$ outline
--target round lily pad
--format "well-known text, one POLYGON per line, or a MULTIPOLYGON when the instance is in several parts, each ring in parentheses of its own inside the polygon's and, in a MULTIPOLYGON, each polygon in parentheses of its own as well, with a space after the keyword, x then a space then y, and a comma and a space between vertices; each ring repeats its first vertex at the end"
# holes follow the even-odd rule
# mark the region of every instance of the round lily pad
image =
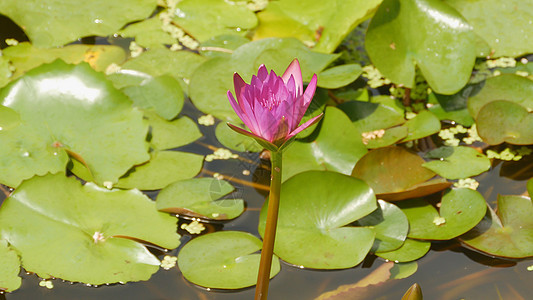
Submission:
POLYGON ((442 1, 432 0, 384 0, 370 22, 366 36, 365 46, 371 60, 384 76, 399 84, 412 88, 415 84, 415 70, 417 66, 433 90, 442 94, 452 94, 460 90, 469 80, 476 56, 475 35, 472 28, 460 14, 442 1))
POLYGON ((339 88, 347 85, 351 83, 357 79, 362 72, 362 67, 358 64, 346 64, 344 65, 336 66, 323 71, 317 76, 320 78, 320 82, 318 84, 320 87, 332 89, 339 88))
POLYGON ((345 174, 349 174, 355 164, 367 151, 357 131, 344 113, 335 107, 327 107, 324 118, 321 122, 320 132, 314 141, 310 142, 298 141, 293 142, 284 152, 284 165, 282 171, 283 180, 287 180, 292 176, 298 173, 309 170, 327 170, 336 171, 345 174))
POLYGON ((136 190, 108 190, 89 183, 83 186, 74 178, 68 178, 61 174, 37 176, 22 183, 4 202, 0 209, 0 226, 2 230, 2 236, 20 256, 24 270, 37 273, 42 278, 56 277, 70 281, 97 284, 146 280, 159 269, 159 260, 137 241, 144 241, 171 249, 175 248, 180 244, 179 236, 176 232, 176 219, 168 214, 158 212, 153 201, 136 190))
POLYGON ((351 101, 345 102, 339 105, 338 108, 345 112, 360 133, 389 128, 394 126, 403 124, 405 122, 404 115, 404 110, 395 99, 392 99, 387 96, 380 96, 372 98, 372 102, 364 101, 351 101))
POLYGON ((429 158, 437 159, 423 164, 422 166, 428 168, 444 178, 453 179, 457 179, 466 178, 478 175, 490 169, 491 163, 487 157, 473 148, 464 146, 452 147, 444 146, 430 151, 425 155, 429 158))
POLYGON ((427 181, 436 175, 435 173, 423 167, 424 160, 416 154, 398 146, 376 149, 369 152, 358 161, 352 172, 352 176, 359 178, 368 183, 379 197, 388 200, 399 200, 427 195, 436 192, 445 188, 450 185, 440 180, 427 181))
POLYGON ((43 65, 29 72, 0 91, 1 104, 10 108, 19 114, 21 121, 20 125, 9 130, 0 130, 0 141, 3 146, 0 150, 0 182, 15 188, 23 179, 31 178, 34 174, 43 175, 48 172, 57 172, 65 169, 68 159, 66 153, 83 162, 89 169, 96 183, 117 182, 119 177, 134 165, 142 163, 149 159, 148 146, 145 140, 148 129, 140 111, 132 107, 131 102, 125 95, 117 90, 105 79, 104 75, 93 70, 86 64, 70 65, 58 60, 51 64, 43 65))
POLYGON ((171 121, 167 121, 154 112, 145 112, 144 114, 151 128, 151 136, 150 143, 153 148, 157 150, 165 150, 180 147, 188 144, 196 140, 202 136, 195 122, 189 118, 184 116, 171 121))
POLYGON ((400 208, 393 204, 382 200, 378 200, 379 208, 365 217, 357 221, 358 224, 373 229, 376 234, 374 243, 371 252, 382 252, 391 251, 399 248, 403 245, 409 230, 409 224, 407 218, 400 208))
POLYGON ((440 131, 441 127, 440 119, 431 112, 427 110, 423 110, 417 114, 414 118, 407 121, 403 126, 408 127, 408 135, 401 141, 404 142, 415 140, 432 135, 440 131))
POLYGON ((491 145, 496 145, 505 142, 518 145, 528 145, 533 144, 533 136, 532 132, 533 124, 533 114, 526 109, 525 107, 510 101, 500 100, 491 102, 482 107, 477 116, 477 130, 480 137, 486 142, 491 145))
POLYGON ((0 12, 10 18, 23 29, 34 45, 41 47, 61 46, 84 36, 104 36, 111 35, 128 23, 148 17, 156 7, 157 1, 151 0, 118 0, 114 1, 98 0, 87 2, 75 2, 59 0, 30 0, 26 1, 0 1, 0 12))
POLYGON ((234 187, 226 181, 213 178, 193 178, 195 179, 182 180, 171 184, 160 191, 157 197, 156 202, 157 209, 161 211, 188 216, 222 220, 233 219, 240 215, 244 210, 244 201, 241 199, 230 198, 224 199, 219 199, 234 191, 234 187))
MULTIPOLYGON (((262 246, 261 240, 248 233, 233 231, 220 231, 214 233, 203 235, 196 238, 187 243, 180 251, 178 258, 178 266, 186 279, 198 285, 211 288, 228 289, 239 289, 255 285, 259 268, 260 254, 256 253, 262 246)), ((270 278, 274 277, 280 270, 280 264, 278 259, 274 256, 272 262, 270 278)))
POLYGON ((465 188, 459 188, 450 190, 444 194, 440 203, 439 211, 429 203, 422 199, 413 199, 406 201, 399 202, 398 205, 406 215, 409 220, 410 228, 408 237, 417 239, 440 240, 447 240, 458 236, 470 230, 480 222, 485 214, 487 205, 484 198, 479 192, 465 188))
MULTIPOLYGON (((337 269, 353 267, 362 261, 373 245, 375 233, 371 228, 347 226, 349 224, 369 214, 377 208, 375 196, 370 187, 361 180, 335 172, 321 171, 309 171, 296 175, 282 184, 279 214, 274 252, 282 259, 294 265, 320 269, 337 269)), ((266 201, 261 211, 259 226, 259 233, 264 234, 268 201, 266 201)))
POLYGON ((0 291, 4 291, 11 292, 17 289, 21 286, 21 278, 18 276, 20 272, 20 263, 19 258, 16 252, 9 247, 7 242, 3 239, 0 239, 0 264, 3 268, 0 268, 0 291))
POLYGON ((375 255, 388 260, 398 262, 408 262, 416 260, 422 257, 429 251, 431 246, 431 242, 411 239, 407 238, 404 243, 401 247, 395 250, 387 252, 379 252, 375 253, 375 255))
POLYGON ((498 208, 497 212, 491 209, 487 213, 479 224, 472 230, 460 237, 461 241, 471 247, 488 254, 503 257, 518 258, 533 257, 533 220, 531 217, 533 214, 533 207, 531 198, 520 196, 506 196, 498 195, 498 208))

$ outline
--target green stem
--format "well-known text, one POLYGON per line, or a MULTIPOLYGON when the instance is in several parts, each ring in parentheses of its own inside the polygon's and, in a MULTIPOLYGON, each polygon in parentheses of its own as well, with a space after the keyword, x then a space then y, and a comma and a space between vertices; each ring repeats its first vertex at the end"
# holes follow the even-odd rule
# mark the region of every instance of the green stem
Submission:
POLYGON ((267 299, 270 274, 277 223, 281 185, 282 153, 281 151, 271 151, 271 181, 266 224, 264 236, 257 282, 255 296, 255 300, 265 300, 267 299))

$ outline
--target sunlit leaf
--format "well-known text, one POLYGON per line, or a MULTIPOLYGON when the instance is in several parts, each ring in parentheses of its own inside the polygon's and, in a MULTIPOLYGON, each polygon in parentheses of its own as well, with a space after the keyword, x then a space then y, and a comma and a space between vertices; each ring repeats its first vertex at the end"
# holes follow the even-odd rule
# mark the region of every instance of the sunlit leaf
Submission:
POLYGON ((150 143, 153 148, 157 150, 165 150, 175 148, 186 145, 196 140, 202 136, 195 122, 188 117, 184 116, 172 121, 165 120, 152 112, 145 112, 145 116, 150 124, 151 130, 151 136, 150 143))
MULTIPOLYGON (((297 175, 283 183, 281 190, 281 198, 274 253, 284 260, 295 265, 301 265, 308 268, 331 269, 350 268, 360 263, 369 251, 374 241, 374 231, 368 228, 348 226, 347 225, 367 215, 377 208, 375 196, 369 186, 362 181, 355 178, 334 172, 322 171, 308 171, 297 175)), ((264 234, 268 201, 266 201, 261 211, 259 226, 259 233, 264 234)))
POLYGON ((30 178, 35 174, 43 175, 48 172, 56 172, 64 170, 68 160, 67 153, 83 160, 90 170, 96 182, 100 184, 104 182, 117 182, 118 178, 134 165, 142 163, 149 159, 145 139, 148 127, 142 119, 142 113, 132 107, 130 100, 105 80, 104 75, 93 70, 86 64, 68 65, 58 60, 51 64, 44 65, 29 72, 0 91, 1 104, 9 107, 20 115, 21 124, 13 129, 0 131, 0 140, 3 146, 0 150, 0 182, 15 187, 24 179, 30 178))
POLYGON ((423 166, 433 171, 444 178, 451 179, 457 179, 466 178, 478 175, 490 169, 491 164, 490 160, 484 155, 475 150, 474 148, 461 146, 457 147, 451 147, 443 146, 427 153, 426 156, 429 158, 438 159, 424 163, 423 166))
POLYGON ((440 121, 434 114, 427 110, 423 110, 417 114, 414 118, 407 121, 404 126, 408 128, 408 133, 407 137, 402 140, 402 142, 410 141, 419 139, 436 133, 440 131, 441 127, 440 121))
POLYGON ((67 178, 62 174, 48 175, 41 177, 35 177, 26 181, 6 199, 0 209, 0 225, 2 236, 21 257, 22 264, 25 270, 36 273, 43 278, 55 277, 70 281, 97 284, 146 280, 159 269, 159 260, 137 241, 144 241, 172 249, 180 245, 179 236, 176 232, 176 218, 156 211, 155 203, 138 191, 107 190, 90 183, 83 186, 74 178, 67 178))
MULTIPOLYGON (((178 266, 186 279, 198 285, 211 288, 228 289, 239 289, 255 285, 259 267, 260 254, 256 253, 262 246, 261 241, 249 233, 234 231, 220 231, 198 237, 187 243, 181 250, 178 256, 178 266)), ((278 259, 274 255, 270 274, 270 278, 274 277, 280 270, 280 264, 278 259)))
POLYGON ((182 180, 171 184, 161 190, 156 199, 156 205, 158 210, 166 212, 194 217, 200 217, 221 220, 233 219, 240 215, 244 210, 244 201, 241 199, 230 198, 220 199, 235 190, 232 185, 225 181, 212 178, 196 178, 194 179, 182 180))
POLYGON ((0 291, 4 291, 11 292, 17 289, 21 286, 21 278, 18 276, 20 272, 20 263, 19 258, 16 252, 11 249, 8 244, 4 239, 0 239, 0 264, 3 268, 0 268, 0 291))
POLYGON ((407 238, 402 246, 398 249, 388 252, 378 252, 374 254, 378 256, 391 261, 400 262, 408 262, 416 260, 422 257, 429 251, 431 244, 430 242, 411 239, 407 238))
POLYGON ((314 141, 310 142, 296 141, 290 145, 284 153, 284 166, 282 170, 282 178, 285 180, 298 173, 309 170, 328 170, 335 171, 349 175, 355 164, 367 151, 361 140, 360 136, 344 113, 335 107, 327 107, 324 119, 321 122, 320 132, 314 141))
POLYGON ((357 64, 346 64, 327 69, 319 74, 320 81, 317 83, 320 87, 333 89, 342 87, 347 85, 351 83, 357 79, 362 72, 361 66, 357 64))
POLYGON ((173 38, 168 32, 162 31, 163 24, 158 15, 153 17, 137 23, 131 24, 118 33, 123 37, 128 37, 135 38, 135 42, 139 45, 145 48, 150 48, 152 49, 160 47, 164 47, 166 45, 171 45, 177 43, 177 39, 173 38))
POLYGON ((440 203, 439 210, 424 200, 422 199, 414 199, 397 203, 398 205, 407 216, 410 226, 408 237, 417 239, 446 240, 456 237, 468 231, 479 223, 485 214, 487 205, 484 198, 479 192, 465 188, 453 189, 444 194, 440 203))
POLYGON ((251 41, 243 36, 230 34, 231 35, 221 35, 213 37, 206 41, 200 44, 199 51, 202 55, 209 58, 218 57, 230 57, 233 51, 239 47, 251 41))
POLYGON ((391 274, 391 279, 401 279, 406 278, 414 274, 418 269, 418 264, 415 260, 411 262, 399 263, 395 263, 393 268, 390 270, 391 274))
POLYGON ((404 109, 398 101, 387 96, 372 97, 372 102, 358 101, 351 101, 345 102, 339 105, 338 108, 345 112, 360 133, 389 128, 398 125, 405 123, 404 114, 404 109))
POLYGON ((221 0, 182 0, 177 5, 173 20, 181 28, 191 36, 200 41, 204 41, 212 37, 223 34, 245 34, 246 30, 254 28, 257 24, 257 19, 254 13, 246 7, 246 2, 228 2, 221 0))
POLYGON ((480 251, 496 256, 516 258, 523 258, 533 256, 533 220, 531 217, 533 214, 533 206, 530 198, 522 196, 506 196, 498 195, 498 208, 496 212, 490 208, 479 224, 472 230, 461 236, 461 240, 469 246, 480 251))
POLYGON ((379 207, 375 211, 363 218, 357 221, 358 224, 368 227, 374 230, 376 234, 374 244, 371 251, 374 252, 382 252, 391 251, 400 248, 403 244, 407 236, 409 229, 409 225, 408 220, 404 213, 395 205, 382 200, 378 200, 379 207))
POLYGON ((156 7, 157 0, 118 0, 114 1, 98 0, 87 2, 76 2, 57 0, 30 0, 26 1, 0 1, 0 13, 9 17, 22 28, 35 46, 44 47, 60 46, 85 36, 104 36, 111 35, 130 22, 148 17, 156 7))
POLYGON ((533 18, 533 2, 529 1, 515 0, 508 0, 504 1, 494 0, 446 0, 445 2, 460 12, 473 27, 475 33, 481 36, 490 46, 490 49, 495 53, 482 53, 483 56, 510 56, 514 57, 533 52, 533 29, 531 21, 533 18))
POLYGON ((415 84, 415 70, 417 66, 433 90, 438 93, 445 94, 452 94, 458 91, 468 82, 476 58, 475 35, 471 27, 458 12, 440 0, 384 0, 371 21, 366 36, 365 47, 373 63, 385 77, 389 78, 394 82, 412 88, 415 84))
POLYGON ((193 177, 199 173, 202 167, 203 160, 203 156, 196 154, 177 151, 153 151, 149 162, 135 167, 131 170, 123 177, 121 177, 115 186, 122 188, 137 188, 143 190, 155 190, 163 188, 168 185, 179 180, 188 179, 193 177))

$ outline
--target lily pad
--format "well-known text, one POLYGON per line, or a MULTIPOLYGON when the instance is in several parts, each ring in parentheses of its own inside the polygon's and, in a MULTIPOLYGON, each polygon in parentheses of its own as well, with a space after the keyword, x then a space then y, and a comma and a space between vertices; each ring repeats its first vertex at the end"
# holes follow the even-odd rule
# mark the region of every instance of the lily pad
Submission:
POLYGON ((491 49, 495 53, 483 53, 483 57, 490 55, 494 57, 506 56, 510 56, 514 57, 533 52, 533 30, 530 22, 533 18, 533 3, 529 1, 513 0, 504 1, 494 0, 478 0, 474 1, 464 0, 446 0, 445 2, 453 7, 465 17, 469 24, 473 26, 474 32, 483 38, 489 44, 491 49))
POLYGON ((372 139, 363 139, 363 143, 365 143, 366 147, 370 149, 374 149, 379 148, 390 146, 407 137, 409 131, 407 127, 400 126, 389 128, 384 131, 383 136, 379 137, 374 135, 372 139))
POLYGON ((404 142, 415 140, 432 135, 440 131, 441 125, 439 118, 434 115, 434 114, 427 110, 423 110, 417 114, 414 118, 407 121, 404 126, 408 128, 408 136, 401 141, 404 142))
POLYGON ((345 37, 358 25, 370 17, 380 3, 380 0, 364 1, 365 0, 331 1, 326 2, 317 0, 306 1, 305 5, 296 0, 283 0, 269 3, 266 9, 258 13, 259 25, 255 32, 254 39, 259 39, 269 37, 295 37, 300 39, 307 44, 315 44, 314 51, 329 53, 333 52, 345 37))
POLYGON ((423 167, 424 160, 417 155, 399 146, 393 146, 384 148, 376 149, 369 152, 358 161, 352 172, 352 176, 362 179, 369 184, 377 195, 404 192, 417 185, 425 182, 435 176, 435 173, 423 167))
POLYGON ((4 291, 11 292, 17 289, 21 286, 21 279, 18 275, 20 272, 20 263, 19 258, 16 252, 9 247, 8 243, 4 240, 0 238, 0 264, 2 267, 0 270, 0 291, 4 291))
POLYGON ((514 102, 523 106, 529 110, 533 110, 533 99, 531 96, 533 93, 533 81, 527 78, 513 74, 505 74, 487 79, 481 91, 474 96, 469 98, 467 103, 470 114, 476 119, 482 107, 490 102, 497 100, 505 100, 514 102))
POLYGON ((156 205, 158 210, 171 213, 190 216, 221 220, 226 220, 235 218, 241 214, 244 210, 244 201, 241 199, 230 198, 226 199, 220 199, 235 190, 234 187, 226 181, 212 178, 195 178, 191 179, 178 181, 169 185, 160 191, 156 200, 156 205))
POLYGON ((478 224, 485 214, 487 205, 484 198, 479 192, 465 188, 453 189, 444 194, 440 203, 439 211, 430 204, 421 199, 414 199, 407 201, 400 202, 398 205, 407 216, 410 226, 410 230, 408 237, 417 239, 446 240, 456 237, 466 232, 478 224))
POLYGON ((213 37, 206 41, 202 43, 199 48, 199 52, 204 56, 209 58, 220 57, 230 57, 232 52, 239 47, 251 41, 246 38, 239 35, 231 35, 221 35, 213 37))
POLYGON ((85 36, 105 36, 113 34, 128 23, 148 17, 156 7, 157 0, 119 0, 115 1, 99 0, 88 2, 74 2, 59 0, 30 0, 26 1, 0 1, 0 13, 7 16, 23 29, 34 45, 40 47, 49 47, 60 46, 85 36))
POLYGON ((441 176, 448 179, 457 179, 466 178, 478 175, 490 169, 491 163, 487 157, 473 148, 464 146, 452 147, 444 146, 431 151, 425 155, 429 158, 437 159, 423 164, 422 166, 431 170, 441 176))
POLYGON ((398 125, 405 123, 403 107, 396 102, 398 101, 387 96, 380 96, 372 98, 372 102, 358 101, 353 101, 345 102, 339 105, 338 108, 345 112, 360 133, 389 128, 398 125))
POLYGON ((396 83, 412 88, 415 84, 415 71, 417 66, 429 84, 434 91, 441 94, 452 94, 460 90, 469 80, 476 56, 475 35, 472 28, 460 14, 442 1, 436 0, 384 0, 371 20, 366 36, 365 46, 371 60, 384 76, 396 83))
POLYGON ((399 248, 403 245, 409 230, 409 225, 408 220, 404 213, 395 205, 382 200, 378 200, 379 207, 375 211, 363 218, 357 221, 358 224, 368 227, 374 230, 376 234, 375 240, 371 252, 385 252, 394 250, 399 248))
POLYGON ((518 145, 526 145, 533 144, 533 136, 532 132, 533 124, 533 114, 523 106, 510 101, 493 101, 482 107, 477 117, 477 130, 480 137, 486 142, 491 145, 496 145, 505 142, 518 145))
POLYGON ((408 262, 416 260, 422 257, 429 251, 431 246, 431 242, 411 239, 407 238, 402 246, 398 249, 392 251, 386 252, 381 252, 375 253, 375 255, 388 260, 398 262, 408 262))
POLYGON ((185 0, 179 2, 176 7, 173 20, 180 27, 191 36, 200 41, 205 41, 214 36, 225 34, 239 34, 244 35, 248 29, 256 27, 257 23, 257 19, 253 11, 248 9, 245 2, 228 2, 221 0, 185 0))
POLYGON ((139 45, 143 47, 152 49, 160 47, 165 47, 165 45, 171 45, 177 43, 177 39, 173 38, 168 32, 162 31, 163 24, 158 14, 154 17, 129 25, 124 29, 119 32, 120 36, 124 37, 128 37, 135 38, 135 42, 139 45))
POLYGON ((166 150, 183 146, 193 142, 202 136, 195 122, 189 118, 184 116, 172 121, 168 121, 160 117, 155 112, 145 112, 145 116, 150 124, 151 130, 151 136, 150 143, 153 148, 157 150, 166 150))
POLYGON ((248 151, 251 152, 258 152, 264 148, 260 145, 253 139, 247 136, 240 134, 229 128, 229 126, 224 122, 220 122, 216 127, 215 132, 217 139, 221 144, 230 149, 242 152, 248 151))
POLYGON ((471 127, 475 122, 470 114, 467 109, 463 109, 454 111, 447 111, 442 108, 439 103, 428 108, 430 112, 431 112, 441 120, 446 120, 453 121, 466 127, 471 127))
POLYGON ((184 99, 184 95, 177 80, 169 75, 164 75, 157 77, 150 77, 144 80, 138 85, 128 86, 121 90, 129 96, 136 106, 145 109, 153 109, 161 116, 168 120, 171 120, 177 116, 183 107, 184 99))
MULTIPOLYGON (((262 246, 261 241, 249 233, 234 231, 220 231, 214 233, 203 235, 196 238, 187 243, 181 250, 178 256, 178 266, 186 279, 198 285, 211 288, 228 289, 239 289, 255 285, 259 268, 260 254, 256 253, 262 246)), ((278 259, 274 255, 270 273, 270 278, 274 277, 280 270, 280 264, 278 259)))
POLYGON ((298 173, 309 170, 326 170, 335 171, 349 175, 355 164, 367 151, 357 131, 344 113, 335 107, 327 107, 324 118, 321 122, 320 132, 315 140, 311 142, 294 141, 284 152, 284 156, 282 172, 282 178, 285 180, 298 173))
POLYGON ((318 75, 320 79, 319 86, 325 88, 334 89, 342 87, 347 85, 351 83, 357 79, 362 73, 362 67, 358 64, 346 64, 333 67, 325 70, 318 75))
POLYGON ((82 62, 87 62, 91 67, 97 71, 103 71, 112 63, 120 64, 125 60, 126 55, 123 49, 117 46, 107 45, 84 45, 78 44, 57 48, 46 49, 38 48, 27 42, 24 42, 17 45, 2 50, 3 55, 9 60, 15 69, 12 79, 18 78, 27 71, 46 63, 51 63, 57 59, 60 59, 68 63, 74 64, 78 64, 82 62))
POLYGON ((515 258, 523 258, 533 256, 533 220, 531 216, 533 213, 533 207, 531 198, 520 196, 506 196, 498 195, 498 208, 497 213, 490 209, 479 224, 472 230, 460 237, 464 243, 473 248, 495 256, 515 258))
POLYGON ((142 113, 136 109, 132 108, 130 100, 105 80, 104 75, 93 70, 86 64, 68 65, 58 60, 51 64, 41 66, 27 73, 18 80, 10 84, 0 91, 1 104, 10 108, 19 114, 21 123, 18 127, 1 131, 0 140, 3 146, 0 151, 0 182, 15 188, 22 180, 32 177, 34 174, 43 175, 48 172, 57 172, 65 169, 68 159, 66 153, 86 163, 96 183, 117 182, 119 177, 134 165, 142 163, 149 159, 145 139, 148 127, 142 118, 142 113))
POLYGON ((118 182, 115 186, 122 188, 137 188, 143 190, 155 190, 163 188, 170 184, 179 180, 188 179, 197 175, 201 171, 204 156, 196 154, 177 151, 153 151, 149 162, 135 167, 127 173, 124 177, 120 178, 118 182))
MULTIPOLYGON (((374 231, 368 228, 348 226, 347 225, 369 214, 377 208, 375 196, 370 187, 361 180, 335 172, 321 171, 309 171, 296 175, 282 184, 280 205, 274 253, 289 263, 310 268, 325 269, 337 269, 353 267, 362 261, 371 248, 374 240, 374 231)), ((259 226, 259 233, 264 234, 268 201, 266 201, 261 211, 259 226)))
POLYGON ((107 190, 90 183, 83 186, 74 178, 68 178, 61 174, 41 176, 23 182, 4 202, 0 210, 0 225, 2 236, 20 256, 24 270, 37 273, 42 278, 55 277, 70 281, 98 284, 146 280, 159 269, 160 262, 138 241, 144 241, 171 249, 175 248, 180 244, 179 236, 176 232, 176 218, 156 211, 155 203, 138 191, 107 190))

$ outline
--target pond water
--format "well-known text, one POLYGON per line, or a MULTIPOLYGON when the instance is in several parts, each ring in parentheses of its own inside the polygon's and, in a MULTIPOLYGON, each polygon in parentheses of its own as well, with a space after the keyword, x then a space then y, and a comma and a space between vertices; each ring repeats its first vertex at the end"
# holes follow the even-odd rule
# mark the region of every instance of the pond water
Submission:
MULTIPOLYGON (((508 260, 492 258, 463 247, 455 240, 444 242, 433 242, 430 252, 418 262, 418 271, 405 279, 390 281, 370 288, 367 295, 353 295, 353 299, 399 299, 412 284, 419 283, 426 299, 511 299, 515 300, 528 299, 533 292, 533 270, 528 272, 528 267, 533 268, 533 260, 508 260)), ((219 299, 253 299, 254 287, 236 291, 218 291, 202 288, 188 282, 177 267, 167 270, 160 269, 149 281, 96 287, 89 287, 83 284, 64 282, 59 279, 53 280, 54 289, 39 286, 40 279, 36 275, 20 272, 23 279, 21 288, 12 293, 0 295, 0 299, 16 300, 37 299, 186 299, 196 300, 219 299)), ((206 162, 200 176, 209 177, 215 172, 220 173, 236 187, 235 197, 245 199, 247 208, 243 215, 230 222, 211 224, 209 230, 232 230, 249 232, 259 237, 257 230, 260 209, 267 193, 269 172, 264 166, 269 163, 261 160, 258 154, 240 153, 240 158, 235 160, 206 162), (246 170, 250 171, 249 175, 242 174, 246 170)), ((326 292, 334 290, 343 285, 354 284, 386 262, 382 259, 369 255, 363 263, 352 269, 333 271, 302 269, 283 263, 281 271, 271 282, 269 292, 270 299, 313 299, 326 292)), ((533 161, 530 156, 518 162, 495 163, 490 171, 475 178, 480 182, 479 190, 492 206, 498 194, 521 194, 525 192, 527 179, 533 177, 533 161)), ((209 146, 220 147, 214 136, 214 127, 200 127, 204 135, 199 141, 179 149, 204 155, 213 153, 209 146)), ((0 23, 3 28, 0 43, 8 36, 23 40, 16 28, 7 27, 0 23)), ((183 114, 195 119, 202 114, 187 101, 183 114)), ((180 248, 164 253, 157 249, 151 249, 161 260, 164 255, 177 255, 180 248)), ((181 232, 183 245, 192 238, 185 232, 181 232)), ((150 191, 149 195, 153 200, 158 193, 150 191)), ((0 192, 0 204, 6 197, 0 192)))
MULTIPOLYGON (((400 299, 404 292, 414 283, 420 283, 425 299, 527 299, 532 292, 533 272, 526 269, 533 264, 533 260, 511 260, 495 259, 465 248, 456 240, 444 242, 433 242, 431 250, 426 256, 418 261, 418 271, 406 279, 389 281, 371 288, 368 295, 354 295, 354 299, 400 299)), ((185 280, 177 267, 167 271, 160 269, 149 281, 96 287, 89 287, 80 283, 63 282, 58 279, 52 281, 55 288, 49 289, 39 286, 40 279, 35 275, 22 272, 23 281, 20 289, 10 294, 2 296, 9 300, 32 299, 115 299, 119 298, 138 299, 189 299, 194 300, 215 299, 219 300, 242 299, 253 299, 254 289, 250 288, 236 291, 221 291, 209 290, 194 285, 185 280)), ((258 154, 240 153, 240 158, 226 161, 206 162, 200 176, 211 176, 215 172, 220 173, 236 187, 233 197, 246 199, 247 210, 237 219, 224 223, 211 224, 207 230, 232 230, 249 232, 259 237, 257 230, 260 209, 267 193, 269 172, 264 166, 268 165, 268 161, 262 161, 258 154), (243 175, 243 170, 250 170, 250 175, 243 175)), ((354 268, 335 271, 329 271, 302 269, 283 263, 281 271, 271 282, 269 292, 270 299, 313 299, 326 292, 337 289, 340 285, 347 285, 356 283, 384 263, 383 259, 369 255, 363 263, 354 268)), ((480 183, 479 191, 490 204, 494 204, 498 194, 521 194, 525 192, 527 179, 533 177, 533 161, 530 156, 518 162, 499 162, 493 165, 492 169, 476 178, 480 183)), ((204 136, 197 142, 179 149, 205 155, 211 153, 209 146, 221 147, 214 137, 214 127, 200 127, 204 136)), ((187 101, 183 113, 194 119, 202 114, 187 101)), ((161 259, 167 254, 177 256, 179 248, 166 253, 152 248, 153 253, 161 259)), ((185 232, 180 231, 183 246, 191 237, 185 232)), ((150 198, 155 198, 158 192, 148 192, 150 198)))

